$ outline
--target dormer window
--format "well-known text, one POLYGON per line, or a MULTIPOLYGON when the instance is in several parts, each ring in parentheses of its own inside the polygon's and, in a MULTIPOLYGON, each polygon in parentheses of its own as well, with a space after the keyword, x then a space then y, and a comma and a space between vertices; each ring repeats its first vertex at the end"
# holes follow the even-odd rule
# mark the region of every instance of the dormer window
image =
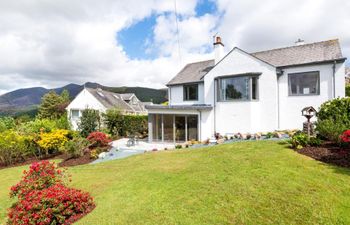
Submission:
POLYGON ((193 84, 189 85, 185 85, 183 86, 184 92, 184 101, 197 101, 198 99, 198 84, 193 84))

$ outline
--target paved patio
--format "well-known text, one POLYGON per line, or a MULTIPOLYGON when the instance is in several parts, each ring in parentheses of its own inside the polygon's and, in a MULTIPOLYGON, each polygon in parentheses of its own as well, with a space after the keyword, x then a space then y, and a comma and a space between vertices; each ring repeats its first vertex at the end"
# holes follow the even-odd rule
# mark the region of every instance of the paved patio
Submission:
POLYGON ((120 149, 125 150, 134 150, 151 151, 155 149, 160 150, 164 150, 165 148, 170 149, 174 149, 175 147, 174 143, 159 143, 155 142, 149 143, 149 142, 144 140, 140 140, 135 146, 127 146, 128 138, 123 138, 115 141, 113 141, 112 146, 115 147, 120 150, 120 149))
POLYGON ((134 146, 127 146, 128 139, 127 138, 123 138, 112 142, 112 149, 108 152, 106 152, 104 157, 96 160, 91 163, 92 164, 108 161, 116 159, 120 159, 128 157, 134 155, 138 154, 142 154, 148 151, 151 151, 155 149, 159 150, 170 149, 174 149, 175 145, 172 143, 149 143, 146 141, 140 141, 134 146))

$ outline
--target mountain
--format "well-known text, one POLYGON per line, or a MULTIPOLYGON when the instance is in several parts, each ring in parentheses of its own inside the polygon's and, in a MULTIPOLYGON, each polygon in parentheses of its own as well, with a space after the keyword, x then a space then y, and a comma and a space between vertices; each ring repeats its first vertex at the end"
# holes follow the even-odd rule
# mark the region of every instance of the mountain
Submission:
POLYGON ((59 94, 64 90, 68 90, 72 99, 85 87, 96 88, 100 88, 109 91, 119 93, 134 93, 142 101, 146 102, 161 103, 167 100, 167 93, 166 89, 156 89, 140 87, 109 87, 105 86, 95 83, 88 82, 83 85, 71 84, 61 87, 52 89, 48 89, 41 87, 36 87, 30 88, 20 89, 6 93, 0 96, 0 115, 8 115, 21 114, 28 111, 35 112, 36 108, 40 104, 42 96, 52 90, 59 94))

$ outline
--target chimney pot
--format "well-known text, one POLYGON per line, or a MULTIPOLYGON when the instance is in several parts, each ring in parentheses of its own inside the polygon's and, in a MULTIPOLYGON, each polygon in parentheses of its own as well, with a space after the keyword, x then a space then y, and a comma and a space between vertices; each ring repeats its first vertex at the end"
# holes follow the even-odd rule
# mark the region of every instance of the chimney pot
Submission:
POLYGON ((216 36, 214 45, 221 44, 219 45, 225 46, 223 44, 220 36, 216 36))

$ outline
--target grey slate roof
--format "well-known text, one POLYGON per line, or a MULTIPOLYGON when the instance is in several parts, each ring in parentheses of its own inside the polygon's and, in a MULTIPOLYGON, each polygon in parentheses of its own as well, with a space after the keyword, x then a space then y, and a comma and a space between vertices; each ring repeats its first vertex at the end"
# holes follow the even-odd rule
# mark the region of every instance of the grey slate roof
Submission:
POLYGON ((133 108, 123 100, 120 94, 106 91, 98 88, 99 89, 86 88, 96 99, 108 109, 113 108, 118 108, 126 112, 134 112, 133 108))
POLYGON ((341 51, 340 45, 338 39, 333 39, 335 40, 331 40, 313 43, 296 46, 287 47, 258 52, 252 53, 251 54, 256 57, 277 67, 281 67, 305 64, 315 63, 334 60, 339 60, 344 58, 341 51))
MULTIPOLYGON (((318 42, 296 46, 293 46, 251 53, 250 54, 261 60, 270 64, 276 67, 281 67, 305 64, 320 63, 320 62, 336 60, 342 60, 346 59, 343 57, 338 39, 318 42)), ((195 82, 202 82, 201 78, 214 67, 214 60, 208 60, 206 61, 196 62, 188 64, 166 85, 174 85, 195 82)))
POLYGON ((186 83, 199 82, 201 81, 202 76, 209 72, 214 65, 214 60, 206 60, 208 61, 203 61, 187 64, 170 82, 166 85, 173 85, 186 83))

